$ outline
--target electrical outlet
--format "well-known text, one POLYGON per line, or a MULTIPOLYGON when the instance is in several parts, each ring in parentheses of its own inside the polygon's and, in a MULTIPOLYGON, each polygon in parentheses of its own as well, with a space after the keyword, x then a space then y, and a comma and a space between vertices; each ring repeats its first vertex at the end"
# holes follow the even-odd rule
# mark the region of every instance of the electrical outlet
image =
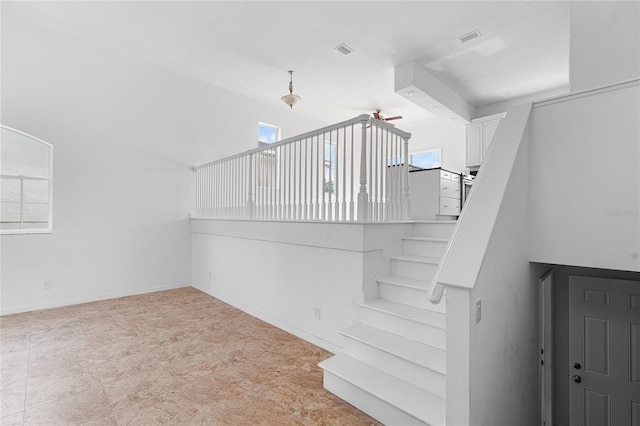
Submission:
POLYGON ((47 290, 50 289, 51 289, 52 283, 51 279, 46 281, 44 281, 43 285, 43 289, 47 290))
POLYGON ((319 307, 315 307, 314 312, 314 318, 317 320, 321 320, 321 308, 319 307))
POLYGON ((481 320, 481 300, 477 300, 476 303, 476 323, 479 323, 481 320))

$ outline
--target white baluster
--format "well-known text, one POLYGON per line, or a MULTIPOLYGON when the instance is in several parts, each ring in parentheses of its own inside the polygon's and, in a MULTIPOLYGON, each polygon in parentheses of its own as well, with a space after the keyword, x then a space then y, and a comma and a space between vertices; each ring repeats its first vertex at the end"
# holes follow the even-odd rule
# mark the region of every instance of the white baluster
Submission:
POLYGON ((404 152, 405 166, 403 176, 402 208, 402 220, 409 220, 410 200, 409 175, 408 146, 409 138, 407 137, 403 138, 404 144, 404 152))
POLYGON ((369 201, 367 191, 367 158, 366 160, 367 152, 366 145, 367 141, 366 128, 366 120, 361 123, 362 130, 361 147, 360 186, 358 196, 358 204, 357 208, 358 212, 358 221, 368 221, 368 203, 369 201))
POLYGON ((279 153, 278 158, 279 165, 278 170, 278 189, 279 193, 278 200, 278 206, 276 219, 281 220, 283 219, 284 189, 283 180, 282 175, 284 171, 284 150, 281 145, 277 148, 279 153))
POLYGON ((340 165, 341 153, 340 155, 341 140, 340 129, 336 129, 336 138, 335 149, 334 166, 335 170, 334 183, 334 206, 333 221, 340 221, 340 202, 339 202, 342 192, 340 187, 342 175, 340 171, 340 165))
POLYGON ((304 140, 301 139, 298 143, 297 151, 298 153, 298 186, 297 184, 298 192, 298 199, 297 216, 298 220, 304 220, 302 214, 302 187, 303 183, 302 182, 303 170, 302 151, 304 140))
POLYGON ((350 148, 351 146, 350 155, 350 201, 349 210, 350 214, 349 217, 350 221, 355 221, 355 202, 354 198, 355 188, 355 180, 354 176, 355 162, 354 152, 355 138, 355 127, 353 124, 351 127, 351 133, 350 148))
POLYGON ((320 157, 319 152, 319 136, 316 134, 314 144, 314 150, 312 158, 312 169, 315 164, 315 171, 314 175, 315 179, 314 187, 313 220, 319 220, 319 216, 320 184, 321 179, 319 178, 320 174, 319 167, 320 169, 319 160, 320 157))
POLYGON ((247 212, 246 217, 253 219, 255 216, 255 210, 253 174, 254 153, 250 153, 248 159, 248 164, 246 167, 246 172, 242 172, 242 177, 247 176, 246 182, 243 186, 247 192, 247 212))

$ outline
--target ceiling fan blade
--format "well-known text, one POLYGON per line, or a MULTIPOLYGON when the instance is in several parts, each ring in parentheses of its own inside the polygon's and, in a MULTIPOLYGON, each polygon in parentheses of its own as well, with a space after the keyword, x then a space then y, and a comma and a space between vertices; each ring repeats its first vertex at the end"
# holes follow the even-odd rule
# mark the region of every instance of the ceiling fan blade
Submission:
POLYGON ((381 120, 381 116, 380 116, 379 112, 374 112, 373 115, 375 119, 381 120))
POLYGON ((404 117, 400 116, 395 116, 386 118, 383 119, 386 121, 394 120, 398 119, 402 119, 404 117))

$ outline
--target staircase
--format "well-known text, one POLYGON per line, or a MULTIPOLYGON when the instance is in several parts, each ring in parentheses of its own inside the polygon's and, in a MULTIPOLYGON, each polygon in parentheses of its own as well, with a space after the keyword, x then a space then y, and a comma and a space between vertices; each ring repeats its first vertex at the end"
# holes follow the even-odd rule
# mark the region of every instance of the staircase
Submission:
POLYGON ((328 390, 386 425, 445 425, 446 369, 446 321, 444 296, 441 304, 433 305, 428 301, 427 294, 440 259, 455 225, 455 221, 415 221, 413 236, 403 238, 403 255, 391 258, 391 275, 378 278, 378 299, 360 304, 362 322, 342 331, 344 338, 343 352, 318 364, 324 371, 324 387, 328 390))

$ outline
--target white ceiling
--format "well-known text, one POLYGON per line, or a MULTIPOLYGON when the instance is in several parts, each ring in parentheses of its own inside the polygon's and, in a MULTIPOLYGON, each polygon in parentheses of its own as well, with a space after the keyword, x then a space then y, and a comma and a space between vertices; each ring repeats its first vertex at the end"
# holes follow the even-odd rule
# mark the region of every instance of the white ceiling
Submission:
POLYGON ((2 3, 3 19, 26 19, 136 56, 142 59, 226 88, 287 108, 279 99, 288 91, 288 69, 294 70, 294 92, 303 98, 294 108, 299 112, 330 122, 338 122, 379 108, 385 116, 403 115, 402 127, 432 117, 430 113, 394 92, 394 67, 415 60, 475 107, 567 86, 569 75, 569 2, 517 1, 373 1, 163 1, 59 2, 2 3), (478 29, 483 36, 464 44, 457 37, 478 29), (355 51, 345 56, 333 49, 342 42, 355 51))

